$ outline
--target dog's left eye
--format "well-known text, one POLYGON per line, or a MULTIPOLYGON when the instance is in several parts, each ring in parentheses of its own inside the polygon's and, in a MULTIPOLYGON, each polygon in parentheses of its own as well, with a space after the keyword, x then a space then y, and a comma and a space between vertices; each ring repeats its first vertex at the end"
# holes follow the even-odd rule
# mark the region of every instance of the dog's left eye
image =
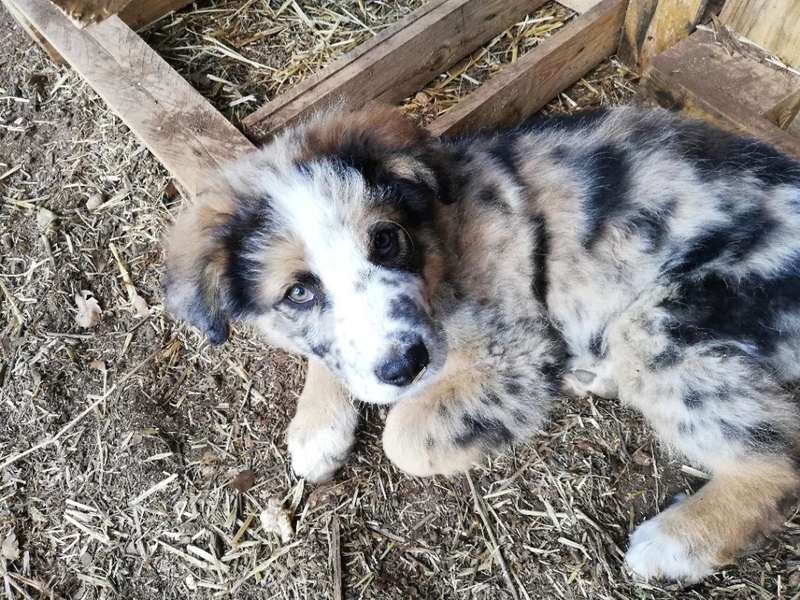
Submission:
POLYGON ((385 229, 379 231, 374 234, 372 243, 375 254, 384 259, 392 258, 396 255, 399 249, 399 241, 396 229, 385 229))
POLYGON ((287 292, 287 299, 296 304, 305 304, 314 299, 314 293, 303 284, 295 283, 287 292))

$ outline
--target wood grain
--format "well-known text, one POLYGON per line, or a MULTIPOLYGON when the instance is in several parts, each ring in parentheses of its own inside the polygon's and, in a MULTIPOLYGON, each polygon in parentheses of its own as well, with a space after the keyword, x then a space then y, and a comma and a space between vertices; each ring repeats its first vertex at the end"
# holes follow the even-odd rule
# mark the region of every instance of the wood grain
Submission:
POLYGON ((618 51, 620 58, 635 71, 641 74, 655 55, 659 54, 690 34, 703 14, 707 0, 632 0, 628 6, 623 32, 618 51))
POLYGON ((497 127, 514 123, 533 113, 609 55, 614 52, 617 46, 627 4, 626 0, 604 0, 561 30, 485 83, 442 116, 431 123, 427 129, 437 135, 451 135, 482 127, 497 127))
POLYGON ((579 14, 582 14, 597 5, 602 0, 559 0, 558 3, 570 9, 579 14))
POLYGON ((80 27, 103 21, 110 16, 118 14, 132 0, 49 0, 59 8, 80 27))
MULTIPOLYGON (((714 41, 713 35, 705 31, 697 31, 688 38, 654 59, 643 80, 644 87, 655 101, 663 106, 705 119, 722 128, 751 135, 767 142, 786 153, 800 159, 800 140, 787 133, 768 118, 790 104, 800 86, 800 76, 772 67, 745 56, 730 53, 714 41)), ((791 125, 787 117, 786 128, 791 125)))
POLYGON ((737 32, 766 49, 774 53, 785 62, 795 68, 800 70, 800 0, 728 0, 720 14, 720 20, 731 27, 737 32))
POLYGON ((139 136, 149 149, 174 177, 188 195, 193 196, 204 187, 204 181, 210 171, 252 149, 253 145, 117 16, 112 16, 100 23, 79 29, 48 0, 12 0, 16 7, 23 15, 96 91, 119 117, 139 136))
POLYGON ((193 0, 131 0, 119 14, 120 18, 134 30, 138 30, 191 3, 193 0))
POLYGON ((417 90, 469 53, 544 3, 543 0, 432 0, 425 5, 321 71, 265 105, 241 121, 251 137, 260 138, 294 122, 313 111, 343 100, 355 108, 375 100, 394 104, 417 90))

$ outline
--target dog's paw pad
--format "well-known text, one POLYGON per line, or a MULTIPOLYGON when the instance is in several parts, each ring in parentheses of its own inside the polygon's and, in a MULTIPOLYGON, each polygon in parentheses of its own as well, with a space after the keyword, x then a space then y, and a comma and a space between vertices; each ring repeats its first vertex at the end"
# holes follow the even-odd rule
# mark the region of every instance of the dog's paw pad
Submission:
POLYGON ((684 540, 679 539, 664 531, 660 517, 656 517, 641 524, 631 536, 629 549, 625 557, 625 562, 636 578, 645 580, 658 579, 686 582, 695 582, 713 573, 715 568, 711 561, 692 552, 684 540))

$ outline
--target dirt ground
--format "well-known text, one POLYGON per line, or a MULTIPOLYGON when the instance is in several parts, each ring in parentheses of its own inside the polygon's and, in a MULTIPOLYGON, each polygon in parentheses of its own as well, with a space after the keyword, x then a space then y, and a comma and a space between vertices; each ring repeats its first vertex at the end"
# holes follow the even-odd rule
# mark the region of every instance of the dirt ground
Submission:
MULTIPOLYGON (((632 582, 621 562, 633 525, 658 512, 677 493, 695 491, 705 479, 659 449, 637 415, 605 399, 562 400, 545 430, 536 438, 463 476, 422 480, 399 473, 382 455, 379 443, 383 410, 367 406, 357 448, 346 468, 329 485, 305 485, 290 473, 283 435, 304 377, 302 360, 268 348, 245 329, 237 329, 231 342, 217 349, 164 314, 160 283, 161 237, 181 202, 172 192, 166 172, 75 73, 53 65, 4 10, 0 10, 0 573, 0 597, 89 599, 282 598, 332 599, 340 582, 345 599, 800 598, 800 518, 796 512, 778 534, 722 573, 689 588, 632 582), (258 515, 276 495, 292 510, 296 535, 286 543, 262 527, 258 515), (76 295, 88 290, 102 309, 97 325, 84 329, 76 324, 76 295)), ((583 105, 630 97, 610 92, 608 72, 618 68, 610 61, 573 91, 583 105)), ((203 68, 192 70, 213 101, 235 119, 236 85, 214 87, 203 68)), ((161 44, 184 18, 179 15, 147 34, 161 44)), ((244 115, 278 89, 277 85, 244 104, 244 115)), ((171 58, 184 70, 191 64, 174 47, 171 58)), ((550 110, 572 104, 563 96, 550 110)))

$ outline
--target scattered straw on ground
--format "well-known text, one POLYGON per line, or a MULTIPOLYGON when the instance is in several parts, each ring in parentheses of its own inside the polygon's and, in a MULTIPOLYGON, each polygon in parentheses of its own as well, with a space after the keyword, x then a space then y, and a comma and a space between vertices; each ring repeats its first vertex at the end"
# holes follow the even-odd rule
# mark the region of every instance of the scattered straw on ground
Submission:
MULTIPOLYGON (((306 486, 289 472, 283 435, 304 376, 301 360, 267 348, 246 331, 236 330, 232 343, 212 349, 202 338, 164 316, 160 286, 161 236, 179 203, 162 168, 75 74, 52 66, 0 10, 0 342, 0 595, 10 598, 311 598, 441 599, 548 598, 796 598, 800 576, 800 521, 795 514, 779 535, 735 566, 689 589, 632 583, 622 567, 622 554, 634 523, 657 512, 675 493, 694 490, 704 482, 701 474, 660 453, 637 416, 605 400, 563 401, 540 436, 464 476, 423 480, 402 475, 385 460, 378 444, 384 410, 367 406, 356 452, 342 473, 328 485, 306 486), (98 324, 79 327, 74 295, 91 291, 102 311, 98 324), (292 515, 292 538, 281 515, 292 515)), ((417 6, 420 2, 274 2, 201 2, 147 30, 147 38, 225 113, 235 120, 417 6)), ((561 27, 571 13, 551 4, 508 31, 424 90, 408 100, 423 112, 448 108, 461 94, 561 27)), ((612 58, 546 107, 551 112, 631 100, 631 76, 612 58)))

